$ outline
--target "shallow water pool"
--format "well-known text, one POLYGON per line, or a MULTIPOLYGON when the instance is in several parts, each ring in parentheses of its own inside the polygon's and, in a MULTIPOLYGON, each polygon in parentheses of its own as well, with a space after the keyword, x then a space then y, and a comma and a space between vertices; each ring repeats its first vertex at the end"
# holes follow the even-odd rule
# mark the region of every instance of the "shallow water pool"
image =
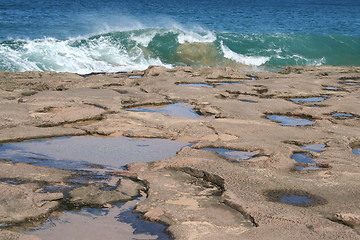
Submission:
POLYGON ((284 126, 301 126, 314 125, 315 123, 311 121, 306 119, 296 118, 286 116, 276 115, 268 115, 267 118, 273 121, 275 121, 284 126))
POLYGON ((352 153, 356 155, 360 155, 360 148, 358 149, 354 149, 353 148, 352 153))
POLYGON ((326 144, 315 144, 313 145, 307 145, 301 146, 302 149, 314 152, 323 152, 325 150, 326 146, 326 144))
POLYGON ((290 158, 292 159, 299 163, 313 164, 317 163, 311 159, 313 159, 313 158, 305 153, 296 153, 290 158))
POLYGON ((165 231, 166 226, 160 224, 143 221, 138 218, 140 214, 136 214, 132 213, 133 209, 140 200, 145 200, 141 198, 123 203, 116 204, 111 208, 82 208, 81 210, 67 211, 56 217, 49 219, 39 226, 24 233, 32 234, 43 239, 61 240, 68 239, 82 239, 93 240, 104 239, 108 240, 129 239, 139 239, 148 240, 152 239, 163 240, 167 240, 172 239, 165 231))
POLYGON ((136 162, 148 162, 170 157, 175 155, 177 151, 183 147, 188 145, 188 143, 174 141, 163 139, 135 139, 123 137, 119 138, 82 136, 80 137, 64 137, 31 141, 4 144, 0 145, 0 159, 10 159, 15 162, 23 162, 35 164, 41 166, 51 167, 65 169, 78 169, 89 168, 89 164, 96 164, 102 166, 119 168, 129 163, 136 162))
POLYGON ((314 202, 314 200, 306 196, 302 196, 293 194, 289 194, 289 195, 282 196, 279 200, 280 202, 290 204, 296 205, 300 205, 309 204, 314 202))
POLYGON ((352 114, 342 113, 335 113, 331 115, 334 117, 356 117, 352 114))
MULTIPOLYGON (((80 137, 65 137, 4 144, 0 145, 0 159, 6 159, 13 162, 23 162, 41 166, 72 170, 75 175, 71 177, 65 185, 44 186, 42 190, 46 192, 66 192, 76 187, 91 184, 102 186, 104 190, 109 190, 116 186, 119 178, 112 175, 113 170, 118 170, 128 163, 137 162, 146 162, 158 160, 174 156, 182 147, 190 145, 186 143, 160 139, 142 139, 95 137, 82 136, 80 137)), ((65 211, 47 220, 40 225, 26 232, 44 239, 86 239, 90 240, 105 239, 109 240, 116 239, 173 239, 164 232, 166 226, 158 223, 151 223, 138 219, 139 214, 133 214, 132 212, 137 203, 144 199, 140 198, 124 203, 116 203, 110 208, 85 208, 65 211)), ((14 182, 10 184, 22 184, 14 182)))
POLYGON ((177 84, 180 86, 184 86, 195 87, 203 87, 212 88, 213 86, 208 84, 200 83, 185 83, 181 84, 177 84))
POLYGON ((201 116, 195 112, 191 107, 190 104, 184 103, 174 103, 176 104, 171 104, 163 106, 152 106, 146 107, 132 108, 128 108, 129 111, 143 112, 160 113, 169 115, 174 116, 181 117, 194 118, 198 118, 201 116))
POLYGON ((251 158, 258 154, 257 153, 251 152, 239 151, 227 149, 219 148, 203 148, 202 150, 214 151, 223 156, 233 158, 240 160, 246 160, 251 158))
POLYGON ((320 102, 326 100, 326 98, 322 97, 314 97, 310 98, 295 98, 290 100, 296 103, 312 102, 320 102))

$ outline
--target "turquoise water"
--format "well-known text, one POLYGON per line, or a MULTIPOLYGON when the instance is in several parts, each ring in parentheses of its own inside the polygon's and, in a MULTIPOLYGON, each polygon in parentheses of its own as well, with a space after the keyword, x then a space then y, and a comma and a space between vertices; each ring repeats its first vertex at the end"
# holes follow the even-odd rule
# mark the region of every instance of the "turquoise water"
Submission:
POLYGON ((92 0, 64 1, 26 0, 0 1, 0 71, 25 71, 29 70, 44 71, 75 72, 80 73, 130 71, 136 69, 144 69, 151 65, 162 65, 167 67, 186 66, 196 67, 235 64, 247 65, 253 68, 271 69, 287 65, 351 65, 360 66, 360 1, 356 0, 337 1, 333 0, 226 0, 221 2, 212 0, 184 1, 171 0, 165 1, 125 0, 121 1, 111 0, 96 1, 92 0))

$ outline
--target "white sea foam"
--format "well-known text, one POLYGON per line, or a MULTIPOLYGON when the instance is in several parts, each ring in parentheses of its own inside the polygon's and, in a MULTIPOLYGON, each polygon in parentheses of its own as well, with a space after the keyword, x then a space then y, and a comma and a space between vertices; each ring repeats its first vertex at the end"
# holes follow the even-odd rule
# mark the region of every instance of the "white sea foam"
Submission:
POLYGON ((10 71, 41 71, 41 69, 35 63, 23 58, 17 51, 10 48, 6 46, 0 46, 0 68, 1 70, 10 71))
POLYGON ((297 63, 301 61, 306 63, 304 64, 306 65, 314 65, 319 66, 324 64, 326 60, 325 57, 318 59, 309 59, 304 57, 297 54, 295 54, 292 56, 287 58, 294 59, 297 63))
POLYGON ((146 33, 139 35, 131 34, 130 39, 136 41, 136 42, 144 47, 148 47, 149 43, 151 42, 158 32, 154 30, 155 31, 148 32, 150 33, 146 33))
POLYGON ((99 38, 91 40, 86 39, 86 44, 80 44, 78 40, 71 40, 61 41, 56 39, 50 38, 38 40, 28 40, 20 47, 15 50, 7 46, 1 46, 0 51, 1 55, 0 60, 1 65, 5 65, 5 69, 13 71, 48 71, 84 73, 97 72, 110 72, 140 70, 145 69, 150 65, 160 65, 170 67, 172 66, 164 64, 157 58, 146 58, 140 48, 136 46, 127 52, 124 47, 118 44, 111 42, 105 35, 99 38))
POLYGON ((216 39, 216 35, 210 31, 203 31, 199 33, 200 32, 190 31, 186 31, 182 30, 178 36, 178 42, 181 44, 188 42, 189 43, 199 43, 197 42, 206 43, 210 43, 215 41, 216 39))
POLYGON ((271 57, 257 56, 248 56, 241 54, 235 52, 231 50, 225 45, 221 41, 220 45, 225 58, 227 58, 242 64, 253 66, 258 66, 262 65, 271 59, 269 58, 271 57))
POLYGON ((317 59, 310 59, 303 56, 297 54, 291 55, 281 55, 277 54, 277 55, 272 56, 272 58, 286 60, 292 60, 298 65, 313 65, 317 66, 324 65, 326 61, 326 58, 324 57, 317 59))

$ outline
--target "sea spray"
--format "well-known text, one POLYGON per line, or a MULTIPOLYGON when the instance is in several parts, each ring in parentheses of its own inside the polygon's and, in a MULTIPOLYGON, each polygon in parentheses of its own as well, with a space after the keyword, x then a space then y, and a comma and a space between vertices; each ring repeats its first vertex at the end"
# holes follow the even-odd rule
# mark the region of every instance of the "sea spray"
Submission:
POLYGON ((246 34, 224 33, 211 31, 200 28, 188 29, 173 26, 166 28, 146 28, 131 30, 110 32, 62 40, 54 38, 8 40, 0 42, 0 71, 49 71, 82 73, 99 72, 112 72, 138 70, 146 69, 150 65, 159 65, 167 67, 184 66, 201 67, 232 64, 231 63, 253 66, 261 66, 267 68, 275 68, 288 65, 360 65, 360 59, 354 56, 360 56, 360 37, 352 36, 337 36, 310 34, 246 34))

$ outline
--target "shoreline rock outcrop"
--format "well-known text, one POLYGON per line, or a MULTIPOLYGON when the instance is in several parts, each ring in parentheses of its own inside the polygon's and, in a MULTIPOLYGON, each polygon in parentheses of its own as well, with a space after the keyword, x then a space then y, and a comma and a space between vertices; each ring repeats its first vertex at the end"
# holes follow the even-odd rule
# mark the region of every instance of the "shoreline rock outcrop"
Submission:
MULTIPOLYGON (((88 135, 98 135, 111 137, 164 138, 193 143, 178 152, 176 156, 149 163, 136 163, 128 165, 128 171, 117 173, 145 183, 148 197, 137 206, 137 211, 143 213, 144 218, 168 224, 170 233, 177 239, 341 239, 359 239, 360 173, 360 156, 352 152, 360 143, 360 68, 327 66, 289 67, 280 73, 270 72, 246 72, 235 67, 218 67, 199 69, 184 67, 169 69, 153 66, 146 70, 129 73, 92 74, 84 76, 69 73, 35 72, 14 73, 0 72, 0 143, 46 137, 88 135), (176 116, 151 111, 145 112, 128 110, 135 107, 161 107, 167 104, 184 102, 200 116, 195 118, 176 116), (247 160, 240 160, 207 150, 213 148, 256 153, 247 160), (304 153, 317 163, 294 161, 293 154, 304 153), (305 150, 304 146, 319 144, 326 146, 320 151, 305 150), (274 115, 289 122, 285 124, 268 117, 274 115), (303 119, 313 123, 302 126, 296 120, 303 119)), ((35 186, 37 181, 60 182, 71 173, 61 170, 47 170, 33 166, 5 161, 1 163, 7 171, 0 172, 0 179, 15 179, 29 181, 35 186), (23 174, 15 173, 21 169, 23 174)), ((53 209, 61 196, 33 191, 31 187, 1 183, 0 187, 24 199, 28 198, 35 199, 39 209, 53 209)), ((17 202, 8 201, 9 205, 0 205, 3 220, 16 209, 17 202)), ((136 187, 130 184, 125 190, 133 192, 136 187)), ((22 212, 26 213, 31 207, 25 204, 22 212)), ((87 194, 85 190, 78 199, 87 194)))

